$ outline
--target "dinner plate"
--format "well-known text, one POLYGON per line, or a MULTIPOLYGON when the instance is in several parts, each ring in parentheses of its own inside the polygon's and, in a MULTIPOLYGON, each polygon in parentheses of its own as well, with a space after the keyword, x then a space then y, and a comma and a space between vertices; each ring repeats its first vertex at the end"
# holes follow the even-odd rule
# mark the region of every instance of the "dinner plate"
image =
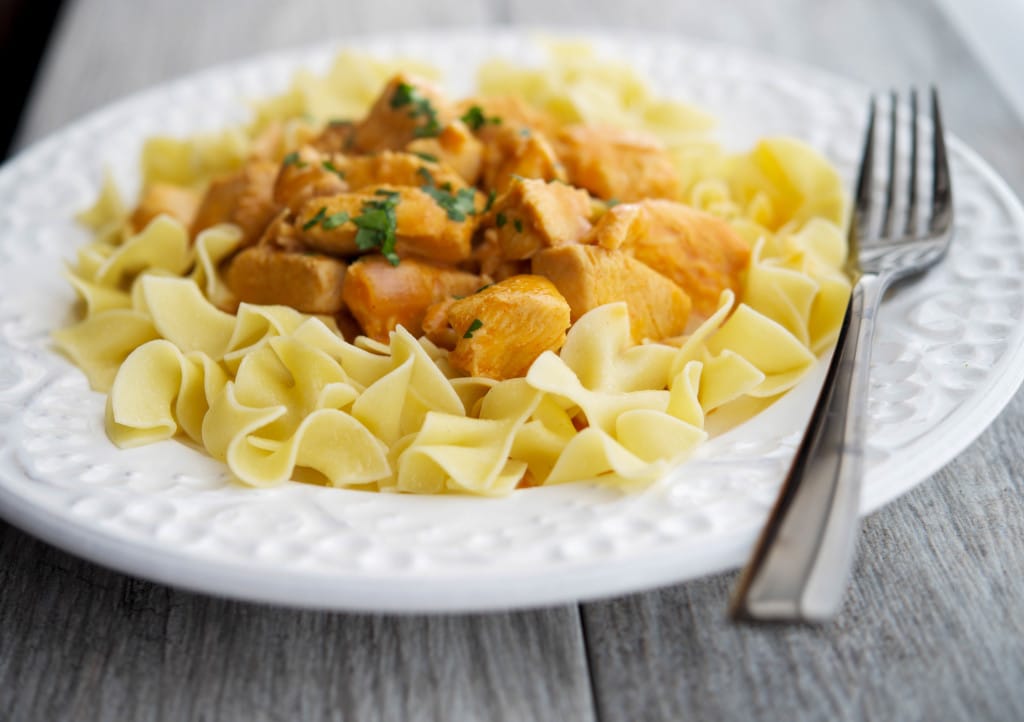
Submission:
MULTIPOLYGON (((231 481, 223 466, 177 440, 121 451, 108 442, 103 429, 104 396, 90 391, 82 373, 53 351, 48 334, 73 320, 74 296, 61 271, 87 236, 71 217, 95 199, 105 167, 132 193, 141 142, 153 134, 183 134, 245 120, 247 100, 283 90, 297 67, 325 68, 341 44, 259 58, 209 71, 151 90, 96 113, 22 153, 0 170, 0 445, 0 513, 13 524, 80 556, 137 576, 210 593, 305 607, 384 611, 464 611, 553 604, 641 590, 735 567, 742 562, 767 514, 821 383, 822 363, 795 389, 759 416, 703 445, 691 460, 645 490, 628 494, 597 485, 577 484, 521 490, 504 499, 379 494, 290 483, 271 489, 249 489, 231 481)), ((920 281, 895 291, 882 307, 873 361, 863 512, 871 511, 924 480, 968 445, 1008 402, 1024 375, 1024 210, 1003 181, 963 143, 950 139, 957 235, 948 259, 920 281)), ((740 147, 762 136, 786 132, 819 147, 849 178, 856 163, 867 92, 853 82, 737 49, 664 38, 589 36, 599 53, 629 61, 662 93, 694 102, 720 117, 725 142, 740 147)), ((514 31, 405 34, 344 44, 380 55, 424 58, 446 72, 446 85, 457 95, 471 91, 474 66, 496 55, 531 64, 543 56, 532 35, 514 31)))

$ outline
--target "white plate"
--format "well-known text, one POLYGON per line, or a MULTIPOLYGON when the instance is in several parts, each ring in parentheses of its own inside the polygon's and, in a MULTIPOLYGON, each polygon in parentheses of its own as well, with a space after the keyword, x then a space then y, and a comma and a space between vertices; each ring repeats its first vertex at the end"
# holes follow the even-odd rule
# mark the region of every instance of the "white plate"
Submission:
MULTIPOLYGON (((244 118, 244 100, 282 89, 297 66, 324 67, 336 48, 318 48, 220 68, 150 91, 101 111, 23 153, 0 171, 0 343, 0 513, 11 522, 78 555, 141 577, 217 594, 300 606, 386 611, 465 610, 542 605, 640 590, 722 570, 741 564, 769 508, 821 380, 820 370, 766 413, 704 446, 696 458, 650 489, 632 496, 582 484, 520 491, 506 499, 381 495, 292 484, 265 491, 230 484, 221 465, 175 441, 123 452, 109 444, 102 427, 103 396, 89 391, 82 375, 49 348, 48 332, 70 321, 73 294, 59 272, 86 237, 70 217, 93 200, 105 165, 131 187, 141 142, 147 135, 213 128, 244 118)), ((1024 211, 1003 182, 962 143, 951 143, 958 234, 949 259, 920 282, 896 292, 883 308, 874 359, 864 511, 872 510, 922 481, 962 450, 1007 403, 1024 376, 1024 211)), ((866 95, 862 88, 825 74, 728 48, 636 37, 624 39, 594 38, 600 50, 626 58, 664 92, 695 101, 722 118, 727 139, 743 144, 768 133, 791 133, 821 148, 848 176, 856 162, 866 95)), ((473 66, 497 53, 529 62, 539 51, 524 34, 477 32, 410 35, 361 43, 376 53, 426 58, 444 69, 452 92, 469 92, 473 66)))

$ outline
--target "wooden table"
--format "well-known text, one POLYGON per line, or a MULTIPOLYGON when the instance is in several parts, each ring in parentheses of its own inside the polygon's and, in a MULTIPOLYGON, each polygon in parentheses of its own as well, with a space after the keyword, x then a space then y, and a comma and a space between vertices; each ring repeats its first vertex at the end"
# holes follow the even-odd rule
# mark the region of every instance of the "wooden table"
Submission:
MULTIPOLYGON (((21 720, 614 720, 933 720, 1024 719, 1024 514, 1020 473, 1024 466, 1024 396, 1018 395, 998 420, 966 451, 922 486, 866 519, 853 588, 840 618, 822 627, 751 627, 731 625, 723 616, 734 573, 619 599, 533 611, 479 615, 395 617, 300 611, 218 599, 133 579, 69 556, 0 522, 0 719, 21 720)), ((91 110, 139 88, 226 60, 322 40, 411 27, 522 25, 648 29, 739 44, 836 71, 882 89, 935 80, 942 86, 948 127, 985 156, 1018 192, 1024 193, 1024 127, 939 7, 930 2, 753 0, 724 3, 666 0, 635 5, 607 0, 439 0, 415 5, 402 0, 281 2, 68 0, 52 40, 17 142, 23 147, 91 110)))

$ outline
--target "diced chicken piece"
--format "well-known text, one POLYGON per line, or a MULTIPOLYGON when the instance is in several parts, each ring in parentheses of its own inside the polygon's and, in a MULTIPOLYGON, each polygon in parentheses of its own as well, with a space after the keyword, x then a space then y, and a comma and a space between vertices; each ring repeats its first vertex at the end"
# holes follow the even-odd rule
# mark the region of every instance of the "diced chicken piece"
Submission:
POLYGON ((328 123, 320 134, 311 140, 311 144, 316 150, 327 155, 341 153, 347 153, 351 151, 354 145, 355 123, 345 120, 336 120, 328 123))
MULTIPOLYGON (((374 250, 374 248, 359 248, 356 242, 358 227, 355 220, 372 216, 382 220, 381 209, 391 205, 394 221, 385 223, 395 231, 395 251, 401 259, 411 254, 445 263, 456 263, 470 257, 472 236, 477 224, 477 215, 464 214, 461 220, 456 220, 432 197, 419 188, 384 186, 355 193, 347 193, 329 197, 312 199, 302 206, 295 222, 300 241, 312 248, 336 256, 350 256, 374 250)), ((477 193, 474 201, 479 209, 482 199, 477 193)))
POLYGON ((276 204, 287 208, 294 213, 298 212, 304 203, 312 198, 336 195, 350 189, 343 176, 329 158, 309 146, 287 155, 282 163, 274 185, 273 198, 276 204))
POLYGON ((389 149, 396 150, 403 148, 412 140, 423 137, 434 137, 440 134, 444 126, 452 118, 452 114, 439 88, 425 79, 400 73, 389 81, 365 118, 355 126, 352 141, 353 150, 365 153, 371 153, 389 149))
POLYGON ((447 186, 454 190, 466 187, 466 183, 457 172, 445 164, 429 161, 412 153, 388 151, 384 151, 370 156, 333 156, 331 160, 347 182, 350 190, 355 191, 368 187, 382 185, 419 187, 431 183, 440 188, 447 186))
POLYGON ((282 251, 262 244, 242 250, 227 263, 223 280, 240 301, 257 304, 275 304, 286 305, 306 313, 319 314, 333 314, 343 309, 342 291, 346 268, 344 263, 328 256, 282 251))
POLYGON ((422 321, 422 330, 424 335, 437 346, 449 350, 454 349, 457 341, 455 332, 448 323, 448 312, 452 303, 456 302, 457 298, 449 297, 428 307, 422 321))
POLYGON ((542 133, 550 137, 559 128, 559 122, 550 114, 532 106, 517 96, 481 96, 463 100, 457 104, 456 111, 460 117, 473 123, 473 129, 480 138, 487 138, 497 127, 509 127, 519 130, 525 128, 542 133))
POLYGON ((596 245, 612 250, 625 246, 629 247, 636 243, 640 237, 649 234, 649 218, 646 209, 640 204, 621 204, 608 209, 603 213, 581 240, 581 243, 596 245))
POLYGON ((268 246, 275 250, 294 252, 308 252, 308 248, 299 240, 297 231, 290 221, 292 213, 286 208, 281 210, 277 216, 269 222, 256 245, 268 246))
POLYGON ((607 248, 620 248, 676 283, 692 298, 694 309, 701 315, 708 316, 716 310, 721 292, 727 288, 739 294, 750 257, 750 247, 727 222, 715 216, 676 202, 653 199, 634 204, 625 204, 614 207, 597 223, 592 234, 599 244, 607 248), (639 212, 642 217, 631 224, 619 222, 639 212))
POLYGON ((414 258, 404 259, 395 267, 379 256, 368 256, 351 265, 344 281, 343 298, 350 312, 359 323, 366 335, 377 340, 386 342, 390 332, 400 324, 417 337, 422 334, 422 323, 428 307, 451 296, 470 294, 488 283, 488 279, 469 273, 414 258))
POLYGON ((530 272, 529 260, 509 260, 504 257, 499 239, 499 230, 495 228, 487 228, 482 235, 482 240, 473 248, 472 259, 481 274, 487 275, 497 281, 501 281, 513 276, 530 272))
POLYGON ((517 177, 567 181, 567 174, 552 145, 543 133, 526 128, 516 128, 503 125, 494 126, 483 138, 482 165, 482 186, 487 189, 493 189, 500 193, 506 190, 517 177))
POLYGON ((588 219, 591 211, 590 198, 586 192, 556 181, 552 182, 530 179, 518 179, 505 194, 499 197, 493 206, 491 214, 504 261, 527 259, 542 248, 578 242, 591 227, 588 219))
POLYGON ((448 123, 436 138, 422 138, 411 141, 406 148, 409 152, 435 158, 454 169, 465 183, 475 185, 479 178, 482 166, 482 145, 465 124, 457 120, 448 123))
POLYGON ((637 342, 647 339, 656 340, 682 333, 686 327, 691 307, 690 298, 675 283, 621 251, 607 250, 599 247, 576 244, 542 251, 532 258, 533 272, 550 279, 569 304, 574 322, 587 312, 603 304, 624 300, 629 308, 632 335, 637 342))
POLYGON ((573 125, 562 128, 555 140, 555 145, 572 184, 586 189, 599 198, 632 201, 647 198, 677 198, 680 191, 680 182, 671 158, 662 144, 656 138, 637 132, 599 126, 573 125))
POLYGON ((156 216, 164 214, 168 215, 177 220, 187 227, 191 225, 199 205, 199 198, 196 192, 191 189, 167 183, 156 182, 147 187, 137 207, 131 215, 130 222, 133 229, 139 231, 146 227, 156 216))
POLYGON ((449 362, 457 369, 473 376, 481 376, 500 380, 523 376, 537 357, 545 351, 558 351, 564 343, 570 323, 570 306, 548 279, 532 275, 522 275, 513 277, 452 303, 448 309, 448 321, 456 336, 455 348, 449 356, 449 362))
POLYGON ((204 229, 219 223, 234 223, 242 229, 242 245, 250 245, 258 239, 266 226, 280 210, 272 197, 279 165, 268 161, 256 160, 247 163, 239 170, 212 180, 196 212, 191 229, 194 236, 204 229))

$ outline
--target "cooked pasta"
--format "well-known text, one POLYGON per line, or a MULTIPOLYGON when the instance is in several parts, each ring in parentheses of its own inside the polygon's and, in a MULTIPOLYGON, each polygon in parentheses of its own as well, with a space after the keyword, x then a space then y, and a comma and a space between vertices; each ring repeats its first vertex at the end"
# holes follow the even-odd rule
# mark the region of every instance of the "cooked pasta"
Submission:
POLYGON ((793 139, 767 139, 747 153, 729 154, 710 140, 711 118, 687 105, 656 98, 627 66, 597 58, 581 47, 555 45, 550 65, 536 70, 495 61, 480 68, 480 99, 446 117, 432 85, 403 74, 410 66, 343 54, 323 78, 302 72, 287 93, 258 105, 251 126, 189 139, 152 138, 143 149, 144 195, 130 210, 108 178, 94 207, 79 216, 95 235, 66 274, 81 300, 82 320, 54 334, 55 344, 84 371, 93 389, 107 393, 106 433, 123 448, 181 437, 201 446, 246 485, 267 486, 301 478, 340 487, 416 493, 451 492, 501 496, 523 487, 588 480, 634 488, 658 479, 708 437, 711 419, 749 415, 797 384, 836 337, 849 294, 844 245, 845 198, 838 176, 820 155, 793 139), (609 169, 623 153, 649 171, 626 182, 609 169), (380 296, 381 279, 403 279, 401 299, 380 296), (398 126, 373 125, 368 120, 390 113, 398 126), (608 124, 632 135, 601 135, 608 124))

